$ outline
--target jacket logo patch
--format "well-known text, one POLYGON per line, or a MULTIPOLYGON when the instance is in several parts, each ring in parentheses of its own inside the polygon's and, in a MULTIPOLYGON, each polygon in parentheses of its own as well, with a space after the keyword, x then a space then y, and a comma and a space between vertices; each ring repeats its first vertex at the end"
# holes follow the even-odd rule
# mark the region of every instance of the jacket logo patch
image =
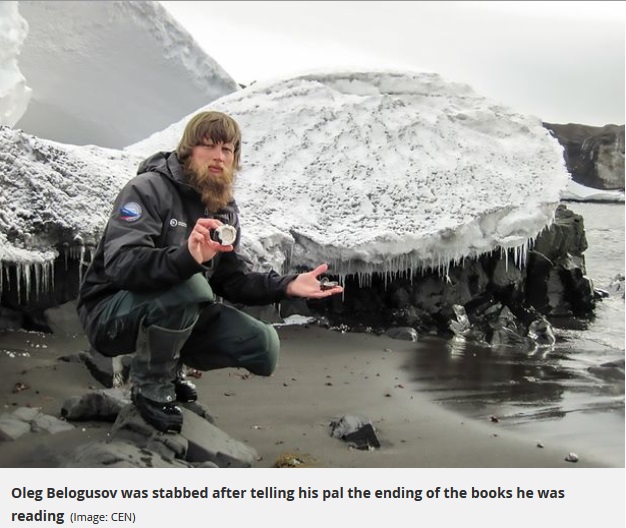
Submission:
POLYGON ((170 220, 170 226, 173 227, 177 227, 177 226, 185 228, 187 227, 187 224, 174 218, 170 220))
POLYGON ((134 202, 130 202, 123 205, 120 209, 120 219, 121 219, 127 222, 133 222, 137 220, 141 217, 142 213, 142 208, 138 203, 134 202))

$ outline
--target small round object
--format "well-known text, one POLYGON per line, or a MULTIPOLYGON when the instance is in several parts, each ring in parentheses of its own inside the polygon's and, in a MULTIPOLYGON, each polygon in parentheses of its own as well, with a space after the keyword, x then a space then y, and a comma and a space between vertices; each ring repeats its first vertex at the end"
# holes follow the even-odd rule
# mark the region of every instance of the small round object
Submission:
POLYGON ((573 452, 570 452, 565 459, 566 461, 576 463, 574 462, 578 462, 579 458, 577 454, 573 452))
POLYGON ((235 242, 237 233, 236 229, 232 226, 225 224, 220 226, 211 232, 210 237, 213 240, 218 242, 223 245, 230 245, 235 242))
POLYGON ((326 290, 331 289, 339 285, 339 283, 334 281, 330 281, 327 277, 323 277, 319 282, 320 282, 320 289, 322 290, 326 290))

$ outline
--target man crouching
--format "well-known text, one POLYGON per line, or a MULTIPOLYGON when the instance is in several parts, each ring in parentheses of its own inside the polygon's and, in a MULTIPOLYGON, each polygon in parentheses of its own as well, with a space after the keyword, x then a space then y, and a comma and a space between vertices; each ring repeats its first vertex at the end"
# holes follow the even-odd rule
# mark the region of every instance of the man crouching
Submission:
POLYGON ((242 366, 253 374, 268 376, 276 369, 279 355, 279 340, 275 329, 232 307, 215 301, 217 295, 231 302, 252 305, 270 304, 289 297, 322 298, 342 292, 341 286, 323 289, 318 277, 328 269, 324 263, 310 272, 294 275, 280 275, 273 271, 262 273, 250 271, 249 263, 238 251, 241 237, 238 210, 233 195, 233 186, 240 159, 241 135, 238 124, 227 114, 211 111, 198 113, 189 121, 175 152, 158 152, 140 164, 137 175, 127 183, 116 198, 112 213, 80 288, 78 306, 80 319, 93 348, 107 356, 134 353, 130 371, 131 399, 146 422, 163 432, 181 432, 184 416, 176 403, 197 400, 196 387, 184 377, 184 365, 200 370, 242 366))

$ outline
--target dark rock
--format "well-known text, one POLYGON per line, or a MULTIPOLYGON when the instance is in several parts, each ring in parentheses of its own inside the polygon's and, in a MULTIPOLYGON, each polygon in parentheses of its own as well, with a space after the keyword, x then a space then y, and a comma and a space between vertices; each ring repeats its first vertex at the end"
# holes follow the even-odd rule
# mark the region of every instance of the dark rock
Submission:
POLYGON ((128 442, 159 454, 164 459, 181 459, 192 464, 199 464, 207 462, 213 463, 220 467, 251 467, 257 457, 255 450, 229 436, 211 423, 186 407, 182 406, 184 417, 183 427, 180 434, 171 434, 161 433, 145 422, 133 405, 128 405, 121 410, 111 432, 112 440, 128 442))
POLYGON ((76 396, 69 399, 64 402, 61 409, 61 416, 70 421, 103 421, 114 422, 122 408, 130 403, 130 398, 128 392, 117 389, 109 389, 95 392, 91 392, 81 396, 76 396))
POLYGON ((303 299, 298 298, 294 299, 288 299, 281 301, 280 306, 280 314, 282 318, 286 318, 292 315, 312 316, 312 313, 305 300, 303 299))
POLYGON ((76 309, 76 301, 73 300, 58 306, 54 306, 45 310, 44 315, 48 326, 52 333, 59 335, 82 335, 84 331, 80 322, 76 309))
POLYGON ((125 441, 112 441, 107 443, 101 442, 90 443, 79 447, 60 463, 58 467, 75 468, 96 468, 100 467, 115 468, 189 468, 193 466, 183 460, 164 457, 158 453, 125 441))
POLYGON ((175 459, 185 459, 188 448, 188 441, 183 435, 173 435, 160 432, 145 422, 134 405, 130 404, 125 406, 121 409, 111 430, 110 436, 113 441, 123 442, 127 442, 158 454, 167 460, 175 459))
POLYGON ((550 130, 564 148, 564 159, 574 181, 583 185, 597 189, 614 190, 623 190, 625 185, 624 158, 625 149, 624 145, 625 133, 625 126, 607 125, 603 127, 595 127, 576 124, 557 124, 543 123, 544 127, 550 130))
POLYGON ((17 310, 2 306, 0 306, 0 332, 7 331, 14 331, 18 330, 22 328, 24 323, 24 317, 22 312, 17 310))
POLYGON ((417 331, 413 328, 409 327, 390 327, 385 333, 386 336, 394 339, 412 341, 418 341, 418 335, 417 331))
POLYGON ((377 437, 373 424, 369 420, 365 420, 355 416, 349 415, 343 415, 340 419, 330 422, 331 434, 334 438, 338 438, 346 442, 353 447, 360 450, 367 450, 373 448, 380 448, 380 443, 377 437))
POLYGON ((59 357, 59 360, 69 362, 79 362, 84 364, 94 378, 104 386, 108 388, 122 387, 128 380, 132 355, 121 355, 113 357, 105 356, 91 347, 89 350, 66 356, 59 357))
POLYGON ((234 439, 207 421, 183 407, 184 421, 181 435, 187 438, 189 445, 186 460, 192 463, 212 462, 221 467, 251 467, 258 457, 254 449, 239 441, 234 439))
POLYGON ((207 408, 201 404, 197 402, 187 402, 183 403, 180 403, 180 406, 185 408, 212 424, 215 424, 215 420, 213 416, 212 416, 207 408))

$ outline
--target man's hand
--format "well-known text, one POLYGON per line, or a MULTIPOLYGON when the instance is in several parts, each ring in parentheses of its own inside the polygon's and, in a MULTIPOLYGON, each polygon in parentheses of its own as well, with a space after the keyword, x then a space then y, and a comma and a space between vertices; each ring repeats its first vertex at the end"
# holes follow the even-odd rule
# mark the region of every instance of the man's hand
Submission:
POLYGON ((313 270, 299 275, 293 281, 288 284, 286 292, 289 296, 313 298, 323 298, 340 293, 344 290, 340 285, 327 289, 322 289, 322 284, 317 278, 328 270, 328 264, 322 264, 313 270))
POLYGON ((224 224, 218 220, 201 218, 196 223, 191 233, 187 243, 189 251, 193 258, 200 264, 202 264, 212 259, 218 252, 228 252, 233 251, 233 245, 223 245, 216 241, 210 239, 210 231, 224 224))

